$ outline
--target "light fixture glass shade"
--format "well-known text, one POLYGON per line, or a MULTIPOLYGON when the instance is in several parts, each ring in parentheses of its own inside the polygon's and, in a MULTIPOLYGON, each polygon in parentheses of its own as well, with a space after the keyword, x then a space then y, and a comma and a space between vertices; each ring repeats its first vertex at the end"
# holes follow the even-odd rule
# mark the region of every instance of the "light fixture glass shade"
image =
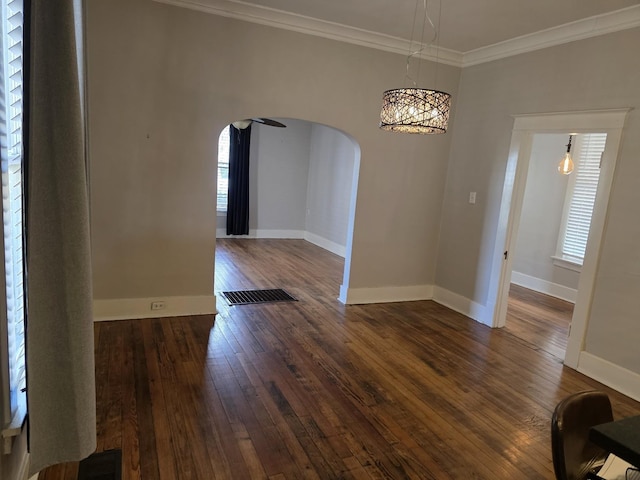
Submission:
POLYGON ((416 88, 399 88, 385 91, 383 95, 383 103, 380 116, 380 128, 384 130, 407 133, 430 134, 445 133, 447 129, 451 105, 451 95, 445 92, 435 90, 416 88))
POLYGON ((569 152, 568 151, 558 165, 558 170, 561 174, 568 175, 572 173, 574 169, 574 163, 569 152))

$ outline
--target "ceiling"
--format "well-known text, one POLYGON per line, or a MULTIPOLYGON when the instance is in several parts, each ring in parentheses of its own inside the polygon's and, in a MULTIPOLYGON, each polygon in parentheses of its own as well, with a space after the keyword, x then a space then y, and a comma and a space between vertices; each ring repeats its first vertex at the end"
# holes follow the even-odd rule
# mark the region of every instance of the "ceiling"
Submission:
MULTIPOLYGON (((332 36, 329 32, 337 32, 338 39, 362 38, 369 39, 352 43, 388 43, 395 46, 389 50, 402 50, 401 43, 411 39, 417 3, 418 9, 416 32, 421 30, 425 1, 434 24, 440 23, 439 48, 451 52, 454 64, 456 54, 462 58, 467 54, 539 32, 536 37, 547 34, 558 37, 566 30, 567 41, 640 25, 640 0, 241 0, 155 0, 162 2, 256 22, 323 36, 332 36), (557 27, 572 24, 561 29, 557 27)), ((423 37, 427 43, 434 34, 428 30, 423 37)), ((413 39, 419 40, 419 33, 414 33, 413 39)))

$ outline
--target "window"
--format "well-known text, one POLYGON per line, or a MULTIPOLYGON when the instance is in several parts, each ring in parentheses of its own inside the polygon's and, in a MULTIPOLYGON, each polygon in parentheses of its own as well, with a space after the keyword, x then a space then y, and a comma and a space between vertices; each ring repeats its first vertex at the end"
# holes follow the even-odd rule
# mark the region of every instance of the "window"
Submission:
POLYGON ((575 170, 568 186, 559 241, 557 258, 578 265, 582 265, 585 254, 599 179, 601 159, 605 147, 607 135, 603 133, 588 134, 578 135, 574 155, 575 170))
POLYGON ((0 107, 1 163, 1 177, 4 263, 0 271, 4 271, 5 301, 0 316, 0 341, 2 376, 3 427, 8 425, 9 429, 19 429, 26 412, 25 392, 26 387, 25 344, 23 244, 23 181, 22 108, 23 100, 22 77, 23 31, 23 0, 2 0, 2 60, 3 80, 0 85, 2 89, 2 100, 0 107))
POLYGON ((218 143, 218 159, 217 182, 217 212, 227 212, 228 194, 229 155, 229 125, 221 132, 218 143))

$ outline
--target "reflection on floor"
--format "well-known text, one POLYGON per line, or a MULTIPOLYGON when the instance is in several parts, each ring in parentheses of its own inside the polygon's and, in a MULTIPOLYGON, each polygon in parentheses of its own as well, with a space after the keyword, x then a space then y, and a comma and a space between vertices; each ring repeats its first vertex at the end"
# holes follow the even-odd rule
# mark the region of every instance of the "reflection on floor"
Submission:
MULTIPOLYGON (((640 415, 640 404, 563 365, 557 357, 504 329, 492 329, 432 301, 423 301, 344 306, 336 298, 342 277, 343 259, 302 240, 222 240, 216 244, 216 290, 283 287, 300 301, 234 307, 219 299, 219 314, 104 322, 95 324, 98 451, 122 449, 122 480, 439 479, 512 479, 543 480, 553 478, 549 431, 551 414, 558 401, 570 393, 596 388, 610 395, 616 417, 640 415)), ((50 467, 39 480, 77 479, 78 462, 50 467)), ((537 310, 548 301, 537 297, 514 318, 541 318, 545 315, 537 310)), ((563 333, 532 324, 530 331, 566 337, 566 322, 563 333)), ((511 329, 528 322, 513 320, 511 329)))

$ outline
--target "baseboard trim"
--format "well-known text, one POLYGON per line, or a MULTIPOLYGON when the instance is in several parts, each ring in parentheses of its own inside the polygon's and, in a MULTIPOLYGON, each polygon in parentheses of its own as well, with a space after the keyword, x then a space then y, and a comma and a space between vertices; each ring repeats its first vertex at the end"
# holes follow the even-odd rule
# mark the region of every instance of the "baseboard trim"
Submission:
POLYGON ((216 238, 259 238, 282 239, 304 239, 306 232, 302 230, 292 230, 258 229, 250 229, 248 235, 226 235, 226 228, 216 229, 216 238))
POLYGON ((637 401, 640 401, 640 375, 585 351, 580 353, 577 370, 591 378, 592 378, 637 401))
POLYGON ((345 288, 343 284, 340 288, 340 295, 338 300, 344 304, 363 304, 386 303, 425 300, 431 300, 433 297, 433 285, 424 285, 393 287, 361 288, 345 288))
POLYGON ((212 314, 216 314, 216 298, 213 294, 204 296, 159 296, 155 297, 99 300, 93 300, 94 321, 103 321, 133 319, 150 318, 212 314), (151 303, 159 301, 165 302, 165 308, 158 310, 150 310, 151 303))
POLYGON ((435 286, 434 291, 433 300, 438 303, 475 320, 483 324, 491 327, 493 324, 494 306, 485 306, 463 296, 438 286, 435 286))
POLYGON ((346 256, 346 247, 337 243, 315 234, 308 232, 304 232, 304 239, 309 242, 343 258, 346 256))
POLYGON ((570 302, 575 304, 577 293, 577 289, 573 289, 565 286, 525 274, 514 271, 512 273, 511 282, 517 285, 551 296, 570 302))

